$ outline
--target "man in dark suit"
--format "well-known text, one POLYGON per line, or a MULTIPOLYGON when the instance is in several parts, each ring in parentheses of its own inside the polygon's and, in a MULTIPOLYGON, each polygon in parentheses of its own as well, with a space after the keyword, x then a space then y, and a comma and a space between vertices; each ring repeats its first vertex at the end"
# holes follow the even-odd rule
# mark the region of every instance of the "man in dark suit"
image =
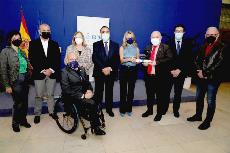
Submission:
MULTIPOLYGON (((179 111, 181 100, 181 96, 183 88, 184 81, 186 77, 187 77, 191 70, 192 56, 192 47, 191 42, 183 38, 183 36, 185 32, 185 27, 181 24, 179 24, 175 26, 174 31, 175 37, 169 41, 169 44, 168 44, 173 53, 173 59, 171 72, 172 80, 170 87, 170 91, 172 87, 174 84, 174 91, 173 110, 174 116, 178 118, 180 116, 179 111)), ((169 102, 166 109, 167 112, 169 104, 169 102)))
POLYGON ((52 118, 56 118, 53 114, 54 104, 54 90, 56 82, 56 80, 60 74, 60 63, 61 59, 59 46, 57 42, 54 41, 50 39, 51 33, 50 26, 46 24, 42 24, 39 26, 39 30, 40 38, 30 42, 29 51, 29 58, 31 63, 33 67, 33 75, 32 77, 34 80, 36 94, 35 101, 35 108, 34 112, 35 114, 34 123, 37 123, 36 124, 40 122, 40 117, 42 109, 42 101, 44 96, 48 96, 48 101, 47 99, 49 113, 52 118), (43 92, 46 91, 46 93, 43 92))
POLYGON ((169 100, 170 94, 169 88, 170 82, 170 63, 172 59, 173 56, 171 51, 169 47, 165 44, 161 43, 161 41, 162 37, 160 32, 158 31, 153 31, 151 35, 151 43, 153 44, 148 45, 145 50, 146 59, 143 64, 145 68, 144 67, 145 75, 145 82, 147 97, 147 111, 141 115, 143 116, 141 117, 148 117, 148 116, 153 114, 153 104, 156 98, 157 101, 157 113, 154 119, 154 121, 160 121, 162 117, 165 113, 165 108, 170 99, 169 100))
POLYGON ((95 93, 94 98, 97 103, 101 103, 103 98, 104 84, 105 86, 105 99, 106 111, 112 118, 114 115, 113 111, 112 113, 113 101, 113 92, 114 80, 116 79, 118 71, 119 62, 119 45, 111 40, 110 39, 110 30, 107 26, 103 26, 100 30, 102 40, 94 43, 93 46, 93 53, 92 58, 94 65, 93 77, 95 78, 95 93))

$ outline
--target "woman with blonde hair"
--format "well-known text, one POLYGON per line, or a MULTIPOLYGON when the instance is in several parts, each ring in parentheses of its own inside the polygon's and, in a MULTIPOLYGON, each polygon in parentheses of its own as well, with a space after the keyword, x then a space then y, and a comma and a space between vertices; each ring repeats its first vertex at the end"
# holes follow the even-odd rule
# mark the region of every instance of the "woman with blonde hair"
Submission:
POLYGON ((87 46, 84 36, 82 32, 78 31, 73 36, 72 40, 72 44, 67 47, 66 53, 64 61, 65 64, 67 64, 67 56, 68 52, 74 52, 78 60, 79 66, 83 67, 85 70, 88 77, 89 75, 89 69, 93 66, 92 59, 92 52, 90 48, 88 47, 87 46))
POLYGON ((136 59, 139 59, 139 49, 137 45, 136 38, 133 32, 132 31, 128 31, 124 33, 123 41, 122 46, 121 46, 119 51, 121 64, 120 71, 120 114, 123 118, 126 112, 127 112, 130 117, 132 114, 132 103, 134 96, 134 92, 135 84, 137 77, 137 64, 136 59))

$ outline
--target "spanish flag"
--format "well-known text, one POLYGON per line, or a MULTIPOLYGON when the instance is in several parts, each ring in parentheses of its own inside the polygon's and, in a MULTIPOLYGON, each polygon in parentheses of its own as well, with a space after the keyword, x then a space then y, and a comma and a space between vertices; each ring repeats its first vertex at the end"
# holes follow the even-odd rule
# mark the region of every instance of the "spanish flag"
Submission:
POLYGON ((25 18, 24 17, 22 9, 21 11, 21 21, 20 28, 20 32, 22 39, 22 43, 20 47, 21 50, 25 52, 27 57, 28 57, 29 41, 31 41, 28 30, 26 24, 25 18))

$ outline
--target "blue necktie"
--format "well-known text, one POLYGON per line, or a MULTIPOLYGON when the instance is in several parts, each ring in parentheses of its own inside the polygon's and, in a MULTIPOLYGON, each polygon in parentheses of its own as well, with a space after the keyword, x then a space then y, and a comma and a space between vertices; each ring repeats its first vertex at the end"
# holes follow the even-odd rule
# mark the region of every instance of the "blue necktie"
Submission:
POLYGON ((108 42, 103 42, 105 43, 105 47, 104 45, 106 53, 107 57, 108 55, 109 49, 108 48, 108 44, 107 46, 108 42))
POLYGON ((181 48, 180 43, 180 41, 177 41, 177 46, 176 47, 177 53, 179 56, 179 53, 181 48))

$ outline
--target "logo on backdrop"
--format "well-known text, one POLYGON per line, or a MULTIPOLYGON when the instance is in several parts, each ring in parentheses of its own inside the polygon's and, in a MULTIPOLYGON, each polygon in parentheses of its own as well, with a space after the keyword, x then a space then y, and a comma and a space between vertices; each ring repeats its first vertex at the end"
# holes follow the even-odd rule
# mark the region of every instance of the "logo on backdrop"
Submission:
POLYGON ((81 31, 84 34, 86 42, 88 46, 88 47, 92 49, 94 47, 92 47, 94 42, 101 40, 100 32, 100 28, 103 26, 108 26, 109 28, 109 23, 110 19, 109 18, 95 17, 81 16, 77 16, 77 31, 81 31))

